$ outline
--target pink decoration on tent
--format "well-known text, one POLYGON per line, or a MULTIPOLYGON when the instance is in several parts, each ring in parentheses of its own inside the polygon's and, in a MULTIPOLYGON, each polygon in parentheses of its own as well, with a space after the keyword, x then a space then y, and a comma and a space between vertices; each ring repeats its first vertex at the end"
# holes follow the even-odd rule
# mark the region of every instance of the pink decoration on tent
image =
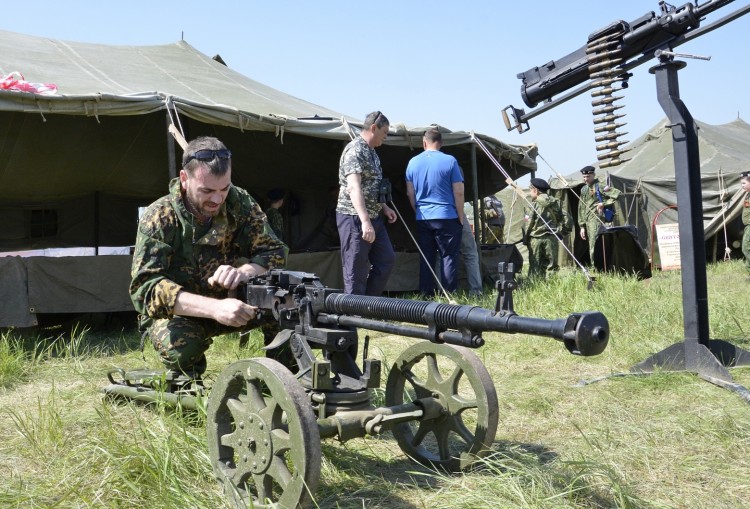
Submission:
POLYGON ((32 83, 26 81, 23 75, 19 72, 15 71, 2 78, 0 81, 0 90, 9 90, 14 91, 27 92, 44 95, 51 95, 57 93, 57 86, 54 84, 32 83))

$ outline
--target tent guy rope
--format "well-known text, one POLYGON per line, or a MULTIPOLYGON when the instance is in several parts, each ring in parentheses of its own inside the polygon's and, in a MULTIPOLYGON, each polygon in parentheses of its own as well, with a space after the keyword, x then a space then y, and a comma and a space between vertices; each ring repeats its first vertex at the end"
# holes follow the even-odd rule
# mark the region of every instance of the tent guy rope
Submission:
POLYGON ((446 299, 450 304, 456 304, 456 302, 450 295, 441 283, 440 279, 435 272, 433 267, 430 267, 428 263, 425 255, 406 223, 400 211, 392 199, 389 204, 396 213, 402 224, 419 252, 422 259, 428 267, 436 284, 446 299))
MULTIPOLYGON (((520 191, 521 196, 528 206, 533 208, 533 204, 519 187, 513 180, 508 173, 491 153, 480 139, 475 135, 474 131, 470 131, 470 135, 472 139, 480 148, 502 174, 505 178, 506 183, 512 187, 516 193, 520 191)), ((550 224, 540 215, 539 217, 545 226, 570 256, 579 267, 587 279, 589 290, 593 287, 595 279, 586 268, 575 256, 570 248, 565 244, 560 236, 554 232, 550 224)))

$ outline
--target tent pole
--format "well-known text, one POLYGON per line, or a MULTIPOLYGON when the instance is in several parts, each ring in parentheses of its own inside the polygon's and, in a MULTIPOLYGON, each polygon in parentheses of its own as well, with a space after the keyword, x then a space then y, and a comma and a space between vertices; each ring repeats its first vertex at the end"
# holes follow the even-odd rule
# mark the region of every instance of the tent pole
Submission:
POLYGON ((473 208, 474 218, 474 233, 479 263, 480 273, 480 277, 483 281, 482 266, 482 254, 480 236, 480 231, 484 231, 484 220, 483 216, 480 212, 479 205, 478 174, 476 152, 476 146, 473 142, 470 146, 470 155, 472 179, 473 208), (479 229, 476 225, 480 225, 479 229))
POLYGON ((171 180, 177 177, 176 159, 175 146, 175 142, 174 138, 169 131, 169 127, 171 123, 170 115, 167 110, 165 120, 166 121, 165 130, 167 142, 168 167, 168 171, 169 179, 171 180))
POLYGON ((99 256, 99 247, 100 241, 99 237, 100 215, 100 204, 101 202, 100 191, 95 191, 94 198, 94 242, 95 256, 99 256))
POLYGON ((709 335, 709 325, 705 243, 703 223, 698 134, 693 118, 679 96, 678 71, 686 66, 685 62, 662 58, 660 63, 649 70, 656 78, 658 101, 667 115, 672 133, 677 191, 682 281, 684 340, 655 354, 630 369, 634 372, 649 373, 657 369, 672 371, 688 371, 696 373, 700 376, 731 382, 732 378, 726 367, 750 365, 750 353, 723 340, 710 340, 709 335))

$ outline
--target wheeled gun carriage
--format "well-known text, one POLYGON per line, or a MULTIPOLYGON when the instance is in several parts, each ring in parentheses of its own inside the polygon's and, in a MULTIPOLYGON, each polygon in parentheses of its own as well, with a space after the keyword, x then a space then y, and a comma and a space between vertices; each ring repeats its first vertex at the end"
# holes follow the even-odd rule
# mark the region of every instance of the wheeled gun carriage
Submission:
MULTIPOLYGON (((307 507, 312 501, 320 476, 321 438, 349 439, 391 431, 403 452, 419 463, 447 471, 461 471, 488 452, 495 438, 498 421, 498 398, 488 370, 472 350, 484 345, 483 331, 532 334, 560 340, 572 354, 587 356, 600 354, 608 344, 608 320, 599 312, 574 313, 566 318, 551 320, 523 317, 513 311, 512 292, 516 285, 511 268, 501 262, 496 309, 490 310, 474 306, 344 294, 324 286, 314 274, 276 269, 249 282, 242 292, 245 301, 279 323, 281 331, 266 349, 291 353, 292 367, 267 357, 235 361, 221 372, 211 388, 207 404, 207 432, 209 453, 215 473, 236 507, 307 507), (372 399, 381 381, 381 361, 367 358, 369 337, 364 338, 362 368, 357 364, 358 328, 427 340, 415 343, 404 350, 389 369, 382 405, 376 406, 372 399)), ((110 373, 111 385, 104 391, 132 399, 155 400, 154 391, 141 384, 142 374, 120 372, 121 382, 110 373)), ((193 397, 180 395, 175 384, 165 400, 193 405, 193 397)))

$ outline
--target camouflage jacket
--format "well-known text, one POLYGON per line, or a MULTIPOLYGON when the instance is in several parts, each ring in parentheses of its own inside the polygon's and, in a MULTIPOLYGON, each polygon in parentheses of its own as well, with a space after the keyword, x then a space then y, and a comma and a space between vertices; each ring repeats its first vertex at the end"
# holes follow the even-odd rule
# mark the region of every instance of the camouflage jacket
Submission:
POLYGON ((177 178, 170 181, 170 194, 157 200, 146 209, 139 222, 131 270, 130 296, 137 312, 151 318, 172 318, 177 295, 182 290, 209 297, 225 298, 228 290, 208 285, 207 280, 221 264, 237 267, 252 262, 271 269, 284 266, 288 249, 272 232, 263 211, 247 192, 242 189, 232 186, 222 207, 209 225, 201 225, 186 209, 182 198, 180 182, 177 178))
POLYGON ((743 202, 742 223, 746 226, 750 226, 750 193, 745 193, 743 202))
POLYGON ((539 238, 553 233, 561 235, 560 227, 564 220, 559 201, 557 199, 546 194, 539 194, 536 199, 532 202, 532 209, 527 209, 526 216, 528 222, 526 228, 526 234, 528 238, 539 238))
POLYGON ((266 214, 268 222, 272 230, 279 240, 285 241, 284 230, 284 222, 283 217, 280 211, 275 208, 271 207, 267 209, 266 214))
POLYGON ((485 197, 483 201, 485 217, 488 225, 504 227, 505 223, 505 215, 503 209, 502 203, 494 194, 489 196, 485 197))
POLYGON ((364 138, 359 136, 345 147, 340 159, 339 178, 340 189, 336 211, 346 215, 358 215, 352 203, 351 198, 347 190, 347 175, 358 173, 361 177, 361 185, 369 217, 373 219, 377 217, 382 208, 378 200, 379 196, 379 189, 382 178, 382 170, 379 158, 375 150, 368 145, 364 138))
POLYGON ((578 223, 582 225, 596 220, 597 215, 602 219, 602 214, 597 214, 597 206, 599 199, 597 195, 597 187, 601 195, 604 206, 613 205, 621 193, 618 189, 611 187, 605 190, 606 184, 602 185, 596 177, 591 185, 584 184, 580 191, 580 197, 578 209, 578 223))

